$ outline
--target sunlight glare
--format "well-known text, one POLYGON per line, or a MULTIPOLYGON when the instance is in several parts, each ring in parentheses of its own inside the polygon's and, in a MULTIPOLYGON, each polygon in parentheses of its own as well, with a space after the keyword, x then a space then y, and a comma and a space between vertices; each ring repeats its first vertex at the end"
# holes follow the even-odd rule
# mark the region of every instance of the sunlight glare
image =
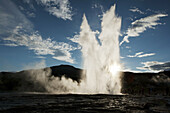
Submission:
POLYGON ((109 71, 111 72, 113 76, 116 76, 118 73, 119 71, 120 73, 121 67, 119 64, 115 63, 113 64, 109 67, 109 71))

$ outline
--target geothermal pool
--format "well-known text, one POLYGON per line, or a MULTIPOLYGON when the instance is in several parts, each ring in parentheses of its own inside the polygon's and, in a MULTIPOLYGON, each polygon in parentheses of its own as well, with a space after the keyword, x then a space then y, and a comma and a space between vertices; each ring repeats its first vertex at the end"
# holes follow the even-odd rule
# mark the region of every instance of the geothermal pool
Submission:
POLYGON ((91 95, 69 94, 41 94, 21 93, 0 93, 0 112, 5 113, 35 113, 39 112, 44 113, 44 112, 53 113, 58 113, 56 112, 65 113, 79 113, 83 112, 94 113, 120 113, 124 112, 137 113, 157 113, 155 112, 169 113, 170 109, 170 97, 166 96, 144 96, 122 95, 109 95, 103 94, 91 95))

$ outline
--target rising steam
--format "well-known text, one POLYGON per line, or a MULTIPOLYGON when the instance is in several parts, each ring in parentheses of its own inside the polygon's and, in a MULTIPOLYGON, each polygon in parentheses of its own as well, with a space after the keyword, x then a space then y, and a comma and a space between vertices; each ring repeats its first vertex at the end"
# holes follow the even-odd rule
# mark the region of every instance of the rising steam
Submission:
POLYGON ((95 33, 91 30, 87 20, 85 14, 83 16, 83 20, 80 29, 81 29, 78 41, 77 42, 82 48, 83 66, 85 70, 82 80, 80 84, 69 79, 67 79, 63 77, 61 81, 57 78, 52 78, 50 82, 46 87, 47 90, 51 92, 58 93, 62 92, 71 93, 100 93, 115 94, 119 94, 121 90, 121 73, 119 72, 121 68, 120 62, 119 47, 119 38, 121 23, 121 18, 117 17, 115 13, 115 5, 114 5, 103 16, 101 26, 101 30, 102 30, 98 38, 99 38, 101 44, 100 45, 95 36, 95 33))
POLYGON ((74 82, 73 87, 75 88, 69 91, 71 92, 78 93, 100 93, 119 94, 121 91, 121 75, 120 71, 121 67, 120 63, 119 46, 119 38, 121 23, 121 18, 117 17, 115 13, 115 5, 110 8, 110 10, 106 12, 103 16, 102 20, 101 27, 102 32, 100 34, 98 38, 100 41, 100 45, 95 36, 95 32, 92 31, 90 27, 86 18, 85 13, 83 16, 83 20, 80 29, 81 29, 79 37, 80 38, 75 41, 82 47, 81 51, 82 51, 83 62, 83 66, 85 70, 83 74, 83 78, 81 82, 77 87, 74 82))
POLYGON ((114 5, 103 16, 101 26, 101 32, 98 38, 100 41, 100 45, 95 36, 95 33, 91 30, 85 15, 83 16, 83 20, 81 25, 81 29, 78 41, 77 42, 82 48, 83 66, 85 70, 83 74, 83 77, 80 83, 75 82, 71 79, 67 79, 64 77, 60 78, 52 76, 50 76, 51 74, 51 69, 47 68, 46 69, 34 70, 25 71, 24 73, 20 73, 22 77, 19 78, 23 78, 24 74, 26 79, 22 80, 23 81, 22 86, 20 90, 25 90, 30 83, 27 81, 32 81, 34 87, 30 86, 30 88, 36 89, 38 91, 42 91, 44 90, 48 92, 55 93, 88 93, 92 94, 96 93, 117 94, 121 93, 121 75, 120 71, 121 67, 120 63, 119 46, 119 38, 121 23, 121 18, 117 17, 115 13, 115 5, 114 5))
POLYGON ((83 65, 86 71, 85 74, 85 83, 89 93, 108 93, 115 94, 120 93, 121 88, 120 73, 119 73, 121 66, 120 67, 119 42, 119 33, 121 25, 121 18, 117 17, 115 14, 115 6, 116 5, 112 6, 110 10, 106 12, 103 16, 101 25, 102 29, 102 31, 99 37, 101 44, 99 44, 95 36, 95 33, 91 30, 89 26, 85 15, 83 17, 83 21, 81 26, 80 39, 79 43, 82 47, 83 58, 84 60, 84 65, 83 65))

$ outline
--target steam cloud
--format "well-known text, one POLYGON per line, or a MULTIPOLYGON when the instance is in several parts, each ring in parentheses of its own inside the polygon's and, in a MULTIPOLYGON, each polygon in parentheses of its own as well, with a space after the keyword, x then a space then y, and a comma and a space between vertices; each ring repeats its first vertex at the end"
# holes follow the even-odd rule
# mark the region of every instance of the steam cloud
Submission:
POLYGON ((81 26, 80 39, 79 43, 82 47, 83 58, 84 60, 84 65, 83 65, 86 70, 85 77, 85 83, 87 88, 88 86, 88 92, 93 93, 110 93, 114 94, 116 93, 120 93, 121 86, 120 81, 119 66, 120 68, 119 58, 120 60, 119 51, 119 40, 118 42, 119 33, 121 25, 121 18, 118 18, 115 14, 115 6, 112 6, 110 10, 106 12, 103 16, 101 25, 102 27, 102 31, 99 37, 101 44, 101 46, 96 39, 94 32, 91 30, 89 26, 86 18, 84 14, 83 19, 83 21, 81 26))
POLYGON ((61 82, 65 86, 69 87, 69 92, 82 93, 105 93, 116 94, 120 93, 121 87, 121 80, 120 75, 121 77, 120 71, 119 73, 121 66, 120 67, 119 42, 119 38, 121 23, 121 18, 117 17, 115 14, 115 5, 110 8, 110 10, 106 12, 103 16, 101 25, 102 27, 102 31, 99 37, 101 44, 101 46, 98 42, 95 36, 95 32, 91 30, 87 20, 85 14, 84 14, 82 23, 80 29, 81 27, 81 31, 79 37, 77 41, 82 48, 81 50, 82 52, 83 62, 83 66, 85 70, 83 74, 83 79, 79 85, 75 82, 73 83, 69 80, 62 78, 61 82))
MULTIPOLYGON (((51 70, 52 69, 48 68, 37 70, 33 70, 25 71, 23 75, 27 75, 26 76, 23 82, 22 84, 26 83, 28 82, 24 82, 25 81, 32 81, 35 87, 30 87, 34 89, 34 88, 38 91, 44 90, 49 92, 56 93, 88 93, 93 94, 97 93, 118 94, 120 93, 121 87, 121 75, 120 71, 121 67, 120 63, 119 46, 119 39, 121 23, 121 18, 117 17, 115 13, 115 5, 114 5, 103 16, 101 25, 102 29, 102 31, 99 36, 100 45, 95 36, 95 32, 92 31, 88 23, 85 15, 83 16, 83 20, 81 26, 81 31, 78 39, 76 42, 83 48, 81 49, 82 53, 84 70, 82 81, 79 83, 76 82, 71 79, 67 79, 63 76, 61 79, 57 77, 51 76, 51 70)), ((23 89, 28 85, 22 85, 23 87, 20 89, 24 88, 23 89)))

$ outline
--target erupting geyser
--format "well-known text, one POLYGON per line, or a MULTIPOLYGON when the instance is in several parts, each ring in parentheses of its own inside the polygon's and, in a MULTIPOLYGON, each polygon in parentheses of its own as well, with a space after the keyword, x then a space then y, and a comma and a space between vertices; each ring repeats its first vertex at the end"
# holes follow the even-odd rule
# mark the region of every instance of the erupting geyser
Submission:
POLYGON ((89 26, 85 15, 83 17, 83 21, 81 26, 81 30, 80 34, 79 43, 82 46, 83 62, 84 69, 86 70, 84 77, 84 81, 86 89, 88 93, 104 93, 119 94, 121 89, 121 80, 120 75, 121 77, 120 71, 121 67, 120 65, 119 44, 119 39, 121 23, 121 18, 120 18, 115 15, 115 6, 116 5, 112 6, 110 10, 106 12, 103 16, 101 26, 101 30, 102 30, 98 38, 100 39, 101 44, 99 44, 95 36, 95 33, 91 30, 89 26))
POLYGON ((82 48, 83 66, 85 70, 82 76, 83 76, 81 83, 76 83, 78 82, 71 80, 73 79, 68 79, 63 76, 61 79, 56 77, 53 77, 49 78, 50 74, 51 74, 50 70, 46 71, 42 70, 40 72, 34 71, 30 71, 31 79, 32 80, 39 83, 38 86, 36 83, 36 89, 39 85, 49 92, 54 93, 81 93, 94 94, 98 93, 111 94, 120 94, 121 90, 121 72, 120 74, 121 67, 120 63, 119 46, 119 39, 121 23, 121 18, 117 17, 115 14, 115 6, 112 6, 110 10, 106 12, 103 16, 101 26, 101 32, 98 38, 99 40, 99 41, 96 39, 95 32, 92 31, 89 26, 85 15, 83 17, 83 21, 81 25, 81 29, 79 37, 76 41, 82 48), (100 40, 100 44, 99 43, 100 40))

